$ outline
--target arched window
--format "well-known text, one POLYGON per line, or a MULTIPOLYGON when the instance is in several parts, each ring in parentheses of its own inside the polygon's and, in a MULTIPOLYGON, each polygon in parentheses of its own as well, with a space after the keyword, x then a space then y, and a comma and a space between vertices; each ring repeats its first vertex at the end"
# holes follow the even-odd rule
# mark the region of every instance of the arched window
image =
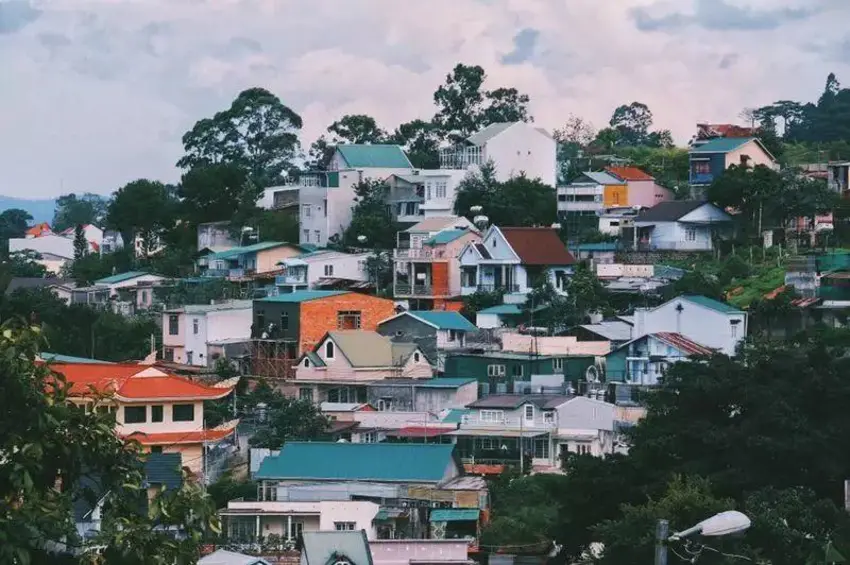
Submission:
POLYGON ((329 340, 326 344, 326 352, 325 357, 329 359, 333 359, 334 357, 334 344, 333 342, 329 340))
POLYGON ((305 358, 304 361, 304 367, 306 368, 310 367, 310 362, 308 358, 305 358))
POLYGON ((414 355, 414 361, 418 363, 420 360, 420 354, 417 352, 415 352, 414 355))

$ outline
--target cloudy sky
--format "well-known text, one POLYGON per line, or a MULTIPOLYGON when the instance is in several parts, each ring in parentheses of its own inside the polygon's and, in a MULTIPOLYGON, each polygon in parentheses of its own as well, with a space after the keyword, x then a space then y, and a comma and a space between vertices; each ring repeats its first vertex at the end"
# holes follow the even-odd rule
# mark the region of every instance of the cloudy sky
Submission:
POLYGON ((256 85, 268 88, 305 119, 302 141, 307 145, 336 118, 347 113, 371 113, 385 129, 414 118, 433 116, 432 93, 456 62, 482 65, 488 73, 488 87, 514 86, 529 94, 536 123, 552 130, 573 112, 603 127, 615 106, 637 99, 651 106, 657 127, 671 129, 679 143, 688 140, 696 121, 736 121, 740 109, 783 99, 816 99, 830 70, 850 84, 850 0, 0 0, 0 195, 43 198, 77 190, 107 193, 138 177, 174 181, 180 176, 173 163, 181 156, 180 136, 197 120, 227 106, 239 90, 256 85))

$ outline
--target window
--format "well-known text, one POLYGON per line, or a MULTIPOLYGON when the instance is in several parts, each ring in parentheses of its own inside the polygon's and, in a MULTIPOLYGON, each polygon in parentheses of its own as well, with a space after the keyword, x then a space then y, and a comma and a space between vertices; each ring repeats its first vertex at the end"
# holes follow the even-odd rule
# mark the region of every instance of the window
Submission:
POLYGON ((151 408, 151 422, 163 422, 163 405, 152 405, 151 408))
POLYGON ((194 404, 177 404, 172 406, 172 420, 176 422, 185 422, 194 420, 194 404))
POLYGON ((392 411, 393 407, 393 398, 379 398, 377 407, 379 411, 392 411))
POLYGON ((337 326, 339 330, 361 329, 361 311, 340 311, 337 315, 337 326))
POLYGON ((292 521, 291 526, 292 524, 292 530, 290 539, 296 539, 302 534, 304 527, 304 523, 300 521, 292 521))
POLYGON ((147 422, 147 406, 124 406, 124 424, 143 423, 147 422))
POLYGON ((303 217, 308 218, 312 217, 311 216, 312 211, 311 209, 311 205, 307 204, 303 204, 305 205, 302 205, 302 213, 303 217))
POLYGON ((566 194, 559 194, 558 197, 558 201, 561 202, 566 202, 567 200, 566 194))
POLYGON ((334 270, 333 265, 324 265, 324 276, 327 277, 332 277, 334 273, 334 270))
POLYGON ((585 443, 577 443, 576 446, 576 452, 579 454, 590 454, 591 450, 591 448, 589 444, 585 443))
POLYGON ((289 317, 288 313, 284 312, 282 314, 281 312, 280 322, 281 330, 285 330, 289 329, 289 317))
POLYGON ((425 186, 426 194, 425 198, 429 201, 432 197, 432 182, 430 181, 426 181, 425 186))
POLYGON ((418 363, 419 362, 420 362, 421 357, 419 352, 415 352, 413 358, 414 356, 414 362, 418 363))
POLYGON ((193 320, 193 334, 196 335, 199 333, 199 321, 196 317, 193 320))
POLYGON ((315 230, 314 233, 315 239, 315 243, 321 243, 321 231, 319 230, 315 230))
POLYGON ((169 316, 169 325, 168 323, 169 331, 169 335, 179 335, 179 319, 178 315, 173 314, 169 316))
POLYGON ((524 408, 524 414, 525 420, 533 420, 534 418, 534 406, 530 404, 526 404, 524 408))
POLYGON ((543 419, 545 424, 550 424, 554 423, 554 412, 552 411, 545 411, 543 415, 543 419))
POLYGON ((697 240, 696 236, 697 232, 695 227, 687 227, 686 230, 685 235, 686 241, 690 241, 692 242, 697 240))
POLYGON ((159 445, 158 445, 150 447, 150 452, 152 453, 159 454, 163 452, 163 446, 159 445))
POLYGON ((552 360, 553 366, 553 370, 556 371, 562 371, 564 366, 563 365, 563 358, 556 358, 552 360))
POLYGON ((299 390, 299 399, 304 401, 313 402, 313 387, 301 387, 299 390))
POLYGON ((446 198, 447 186, 447 181, 435 181, 435 198, 442 199, 446 198))
POLYGON ((710 161, 695 161, 693 164, 693 173, 698 175, 705 174, 710 174, 711 172, 710 161))
POLYGON ((193 352, 189 351, 191 352, 187 352, 186 357, 186 363, 190 365, 193 364, 193 352))
POLYGON ((331 341, 329 339, 326 343, 325 348, 325 357, 328 359, 333 359, 335 354, 335 350, 334 343, 331 341))
POLYGON ((547 459, 549 458, 549 442, 548 438, 535 438, 534 443, 533 456, 534 458, 547 459))
POLYGON ((448 342, 452 342, 456 341, 458 332, 455 330, 448 330, 448 342))
POLYGON ((732 325, 731 323, 731 336, 733 339, 737 337, 737 324, 733 323, 732 325))
POLYGON ((355 528, 355 522, 334 522, 335 530, 338 531, 353 531, 355 528))
POLYGON ((524 366, 522 365, 514 365, 512 366, 512 370, 511 372, 513 377, 519 377, 519 378, 523 377, 524 373, 524 366))
POLYGON ((505 376, 506 373, 505 365, 488 365, 487 371, 488 377, 505 376))
POLYGON ((309 368, 310 366, 310 362, 309 358, 305 357, 304 360, 303 365, 305 368, 309 368))
POLYGON ((302 243, 309 243, 310 241, 310 230, 308 229, 304 229, 303 232, 302 243))
POLYGON ((480 421, 488 423, 499 423, 503 422, 504 418, 504 414, 502 410, 480 410, 480 421))
POLYGON ((164 360, 171 362, 175 361, 174 360, 174 349, 172 348, 165 348, 164 353, 164 360))

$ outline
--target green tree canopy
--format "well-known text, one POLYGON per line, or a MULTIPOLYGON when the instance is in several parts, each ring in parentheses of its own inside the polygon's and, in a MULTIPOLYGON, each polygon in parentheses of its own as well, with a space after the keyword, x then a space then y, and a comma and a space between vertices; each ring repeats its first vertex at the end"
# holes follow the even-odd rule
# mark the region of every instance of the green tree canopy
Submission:
POLYGON ((395 247, 396 241, 397 227, 385 203, 385 198, 389 188, 387 184, 382 181, 367 179, 357 184, 354 188, 356 196, 356 202, 352 214, 352 220, 343 237, 345 244, 352 247, 369 247, 377 249, 391 249, 395 247), (361 236, 366 237, 365 241, 360 241, 361 236))
POLYGON ((505 182, 498 182, 495 178, 495 169, 491 162, 482 166, 479 171, 469 174, 459 183, 454 208, 456 214, 473 220, 475 214, 470 210, 475 206, 482 206, 484 215, 488 217, 491 224, 501 226, 550 226, 557 221, 556 193, 554 188, 537 179, 531 179, 522 174, 511 178, 505 182))
POLYGON ((259 428, 250 441, 251 446, 275 449, 280 449, 287 441, 317 439, 326 435, 330 421, 318 408, 308 401, 287 397, 270 387, 263 380, 251 394, 251 404, 256 407, 259 403, 265 405, 265 423, 259 428))
POLYGON ((414 167, 424 169, 435 169, 440 167, 439 152, 439 133, 433 123, 417 119, 400 125, 388 139, 389 142, 402 146, 414 167))
POLYGON ((183 175, 177 193, 181 200, 179 210, 181 218, 191 226, 196 226, 200 223, 232 219, 236 216, 249 217, 256 213, 256 204, 263 190, 250 181, 244 169, 234 164, 215 164, 191 169, 183 175))
POLYGON ((131 245, 136 234, 142 239, 145 256, 155 248, 165 230, 170 229, 175 222, 178 203, 174 189, 159 182, 146 179, 138 179, 127 184, 116 191, 108 206, 107 215, 107 227, 120 232, 126 245, 131 245))
POLYGON ((86 225, 91 224, 101 227, 106 216, 107 200, 100 195, 85 193, 80 196, 73 193, 61 196, 57 200, 52 226, 54 231, 63 231, 79 224, 86 225))

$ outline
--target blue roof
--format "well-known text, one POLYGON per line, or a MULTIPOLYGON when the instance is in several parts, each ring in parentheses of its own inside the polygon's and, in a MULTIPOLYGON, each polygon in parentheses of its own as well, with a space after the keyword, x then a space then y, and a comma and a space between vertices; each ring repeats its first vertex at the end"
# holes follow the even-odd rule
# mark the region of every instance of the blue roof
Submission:
POLYGON ((600 251, 608 252, 617 250, 618 246, 617 242, 600 242, 596 243, 591 243, 571 244, 567 246, 569 250, 583 251, 587 252, 600 251))
POLYGON ((515 304, 503 304, 484 309, 479 311, 478 314, 489 314, 512 315, 517 315, 521 313, 520 305, 515 304))
POLYGON ((681 297, 697 304, 722 313, 743 313, 742 310, 726 303, 700 295, 686 295, 681 297))
MULTIPOLYGON (((428 379, 416 382, 416 387, 427 388, 457 388, 478 380, 474 378, 454 377, 437 377, 439 378, 428 379)), ((379 380, 377 384, 381 384, 379 380)))
POLYGON ((412 169, 413 166, 400 146, 396 145, 376 144, 372 145, 366 144, 341 144, 336 147, 347 165, 352 168, 405 168, 412 169))
POLYGON ((745 138, 718 138, 696 147, 690 149, 690 153, 727 153, 735 150, 751 141, 756 140, 756 138, 750 137, 745 138))
POLYGON ((262 480, 311 480, 401 482, 441 482, 453 457, 454 444, 347 443, 323 442, 288 442, 282 448, 278 456, 267 456, 261 463, 255 478, 262 480))
POLYGON ((476 508, 446 508, 444 509, 435 509, 431 511, 430 518, 430 522, 477 521, 479 517, 480 510, 476 508))
POLYGON ((433 325, 442 330, 476 331, 478 328, 462 315, 458 312, 450 311, 426 311, 412 310, 405 313, 411 315, 433 325))
POLYGON ((43 352, 38 355, 45 361, 54 363, 79 364, 114 364, 114 363, 107 361, 95 359, 80 357, 44 352, 43 352))
POLYGON ((263 302, 294 303, 298 303, 351 293, 348 291, 325 291, 303 290, 260 299, 256 301, 263 302))
POLYGON ((442 418, 441 423, 445 423, 460 424, 464 415, 469 415, 472 411, 468 409, 451 409, 446 416, 442 418))
POLYGON ((114 284, 126 281, 135 278, 150 274, 143 271, 128 271, 128 272, 117 274, 94 281, 94 284, 114 284))
POLYGON ((447 230, 439 232, 425 242, 428 245, 436 245, 449 243, 471 232, 467 230, 447 230))
POLYGON ((212 254, 210 258, 214 260, 225 259, 239 256, 245 254, 252 253, 283 246, 291 246, 296 248, 300 248, 300 246, 284 242, 276 242, 270 241, 268 242, 262 242, 254 244, 248 246, 238 247, 212 254))

